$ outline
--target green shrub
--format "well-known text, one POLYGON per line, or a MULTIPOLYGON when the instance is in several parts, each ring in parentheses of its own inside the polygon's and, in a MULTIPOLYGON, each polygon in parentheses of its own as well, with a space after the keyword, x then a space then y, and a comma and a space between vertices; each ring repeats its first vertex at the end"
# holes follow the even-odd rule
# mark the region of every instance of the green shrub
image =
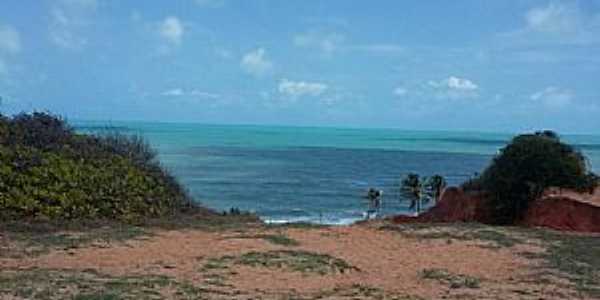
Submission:
POLYGON ((7 140, 9 133, 9 119, 0 114, 0 144, 2 144, 7 140))
POLYGON ((153 167, 157 154, 146 141, 143 137, 135 135, 124 135, 116 132, 106 134, 101 137, 102 141, 100 142, 107 148, 106 150, 110 152, 127 158, 137 165, 144 168, 153 167))
POLYGON ((36 112, 30 114, 20 114, 15 116, 8 122, 9 126, 7 143, 12 146, 20 145, 45 150, 59 150, 62 146, 70 143, 74 135, 73 130, 63 119, 46 113, 36 112))
POLYGON ((150 216, 161 216, 176 212, 192 205, 185 191, 168 172, 161 167, 155 157, 155 153, 141 137, 130 137, 119 135, 97 136, 77 134, 61 119, 46 113, 20 114, 12 118, 0 118, 0 218, 18 218, 69 219, 95 217, 133 221, 150 216))
POLYGON ((516 136, 493 160, 491 164, 480 177, 466 185, 480 187, 489 194, 493 221, 498 224, 511 224, 519 220, 527 209, 530 202, 538 198, 547 187, 555 187, 572 188, 580 190, 593 188, 597 183, 595 176, 588 172, 585 158, 582 154, 571 146, 562 142, 556 133, 547 131, 516 136))

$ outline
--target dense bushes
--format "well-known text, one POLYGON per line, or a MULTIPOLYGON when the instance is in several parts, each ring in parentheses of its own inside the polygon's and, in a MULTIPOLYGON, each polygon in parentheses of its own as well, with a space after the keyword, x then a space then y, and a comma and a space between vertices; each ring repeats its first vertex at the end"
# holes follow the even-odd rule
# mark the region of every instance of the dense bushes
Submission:
POLYGON ((528 208, 530 202, 538 198, 546 188, 551 187, 571 188, 581 190, 591 190, 597 183, 597 177, 588 171, 585 159, 582 154, 571 146, 562 142, 558 136, 552 132, 547 131, 516 136, 496 157, 480 177, 465 184, 465 188, 480 188, 489 194, 493 222, 500 224, 511 224, 518 220, 528 208))
POLYGON ((77 134, 64 120, 46 113, 20 114, 12 118, 0 116, 0 218, 27 218, 68 219, 93 217, 117 219, 131 221, 147 216, 160 216, 176 212, 192 205, 185 192, 175 179, 162 169, 156 160, 154 151, 139 137, 129 137, 117 134, 98 136, 77 134))

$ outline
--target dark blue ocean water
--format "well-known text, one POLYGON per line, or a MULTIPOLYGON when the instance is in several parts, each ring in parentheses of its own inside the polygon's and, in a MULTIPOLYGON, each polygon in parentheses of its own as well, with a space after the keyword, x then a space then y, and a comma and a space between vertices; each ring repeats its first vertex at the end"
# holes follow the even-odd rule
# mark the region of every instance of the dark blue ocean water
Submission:
MULTIPOLYGON (((347 224, 362 218, 367 206, 364 197, 368 188, 373 187, 384 190, 382 214, 411 213, 408 202, 399 197, 398 187, 401 178, 411 171, 426 176, 436 174, 445 175, 450 184, 459 184, 484 168, 499 148, 505 145, 512 135, 496 133, 406 131, 390 129, 356 129, 256 126, 235 126, 125 122, 76 122, 79 130, 92 131, 112 126, 123 132, 144 135, 158 150, 161 163, 172 171, 198 201, 211 208, 225 210, 234 207, 255 212, 264 219, 271 222, 304 221, 334 224, 347 224)), ((600 136, 564 136, 566 140, 577 145, 589 158, 592 166, 600 166, 600 136)))

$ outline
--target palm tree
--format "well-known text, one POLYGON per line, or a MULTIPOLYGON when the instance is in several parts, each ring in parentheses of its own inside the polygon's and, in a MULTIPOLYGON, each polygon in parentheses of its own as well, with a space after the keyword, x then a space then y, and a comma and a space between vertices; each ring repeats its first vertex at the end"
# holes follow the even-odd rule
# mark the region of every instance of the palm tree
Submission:
POLYGON ((444 177, 436 174, 430 177, 426 180, 426 188, 428 196, 428 198, 433 199, 436 204, 441 195, 441 194, 447 185, 447 183, 444 177))
POLYGON ((401 187, 400 189, 402 198, 411 200, 410 209, 415 209, 417 216, 421 211, 423 201, 428 202, 432 200, 437 201, 441 195, 441 194, 447 183, 443 176, 437 174, 430 177, 421 177, 417 174, 413 173, 409 173, 401 182, 401 187))
POLYGON ((419 214, 421 207, 421 202, 423 195, 423 185, 419 175, 414 173, 410 173, 402 180, 401 185, 400 192, 401 190, 401 196, 411 201, 410 209, 416 209, 416 213, 419 214))

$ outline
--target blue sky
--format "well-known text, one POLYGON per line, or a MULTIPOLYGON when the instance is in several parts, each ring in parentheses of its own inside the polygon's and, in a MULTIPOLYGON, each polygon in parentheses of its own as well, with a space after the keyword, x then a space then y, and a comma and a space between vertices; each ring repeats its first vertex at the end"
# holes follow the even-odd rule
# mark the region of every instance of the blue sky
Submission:
POLYGON ((412 129, 519 131, 546 128, 572 133, 599 133, 600 119, 600 1, 341 1, 191 0, 169 1, 67 0, 44 1, 3 0, 0 4, 0 111, 6 114, 35 109, 53 111, 72 119, 173 121, 213 123, 372 127, 394 127, 412 129))

